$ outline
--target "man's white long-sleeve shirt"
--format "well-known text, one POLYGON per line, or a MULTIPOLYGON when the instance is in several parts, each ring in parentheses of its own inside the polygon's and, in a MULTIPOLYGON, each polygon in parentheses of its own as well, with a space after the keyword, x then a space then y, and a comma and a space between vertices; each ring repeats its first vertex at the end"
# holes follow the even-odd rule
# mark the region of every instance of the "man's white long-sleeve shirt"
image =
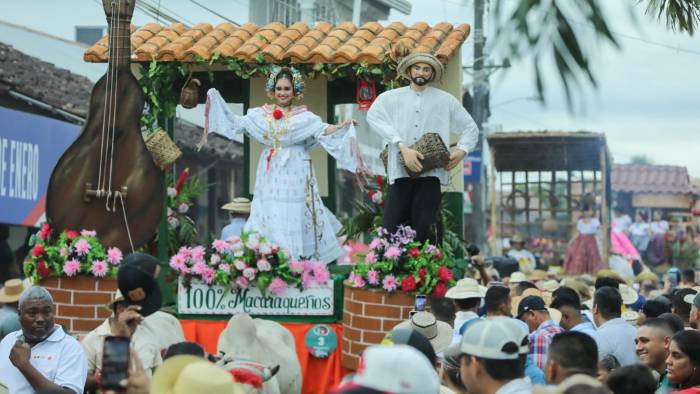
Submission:
MULTIPOLYGON (((398 144, 402 142, 407 146, 413 144, 425 133, 434 132, 439 134, 448 147, 450 142, 450 132, 460 136, 457 147, 468 153, 476 146, 479 132, 477 126, 471 117, 458 100, 448 93, 428 85, 422 92, 414 91, 408 86, 387 91, 379 95, 372 105, 367 114, 367 120, 372 130, 381 136, 388 145, 388 153, 387 174, 390 184, 399 178, 409 177, 399 160, 399 153, 398 144)), ((439 178, 442 184, 448 184, 448 172, 444 169, 435 169, 420 175, 423 177, 434 176, 439 178)))

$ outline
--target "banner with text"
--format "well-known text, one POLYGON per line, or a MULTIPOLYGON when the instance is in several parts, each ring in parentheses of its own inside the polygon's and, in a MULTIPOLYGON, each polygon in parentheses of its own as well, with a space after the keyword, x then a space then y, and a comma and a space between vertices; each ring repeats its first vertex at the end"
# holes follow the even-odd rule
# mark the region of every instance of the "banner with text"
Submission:
POLYGON ((52 171, 59 158, 77 136, 80 130, 79 126, 38 115, 0 107, 0 208, 0 223, 30 226, 35 226, 44 217, 46 193, 52 171))
POLYGON ((282 295, 262 294, 257 287, 243 288, 227 288, 215 285, 210 286, 198 281, 192 281, 189 287, 185 287, 180 277, 178 288, 178 312, 182 314, 221 314, 228 315, 238 313, 245 313, 253 315, 288 315, 311 316, 330 316, 334 314, 334 296, 333 281, 329 281, 325 286, 318 286, 302 290, 295 288, 287 288, 282 295))

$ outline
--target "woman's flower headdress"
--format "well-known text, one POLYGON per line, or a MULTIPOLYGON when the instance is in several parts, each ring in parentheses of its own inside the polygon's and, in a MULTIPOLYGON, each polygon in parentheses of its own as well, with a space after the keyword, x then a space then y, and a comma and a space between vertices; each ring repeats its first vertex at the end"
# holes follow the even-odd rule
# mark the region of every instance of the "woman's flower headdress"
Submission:
MULTIPOLYGON (((293 88, 295 95, 295 97, 300 98, 303 94, 305 86, 304 80, 301 73, 293 67, 288 67, 291 71, 293 79, 293 88)), ((268 95, 274 95, 275 85, 275 80, 278 74, 282 71, 283 67, 277 66, 273 66, 270 74, 266 84, 266 90, 268 93, 268 95)))

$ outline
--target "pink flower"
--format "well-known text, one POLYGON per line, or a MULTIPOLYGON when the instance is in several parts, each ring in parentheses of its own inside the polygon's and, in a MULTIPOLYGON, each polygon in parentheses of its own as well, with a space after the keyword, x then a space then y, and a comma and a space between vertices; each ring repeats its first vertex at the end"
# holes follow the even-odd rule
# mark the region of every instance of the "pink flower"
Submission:
POLYGON ((210 284, 212 283, 214 279, 215 273, 214 269, 208 267, 207 266, 202 273, 202 279, 203 279, 205 283, 210 284))
POLYGON ((223 263, 218 266, 218 269, 228 274, 230 273, 231 268, 229 264, 223 263))
POLYGON ((186 263, 186 259, 180 254, 176 254, 170 258, 170 260, 169 264, 171 268, 177 271, 181 271, 185 267, 186 263))
POLYGON ((67 276, 71 277, 75 275, 76 273, 80 271, 80 262, 74 259, 70 260, 66 261, 65 265, 64 263, 63 271, 67 276))
POLYGON ((259 247, 259 252, 264 255, 268 255, 272 253, 272 247, 267 243, 261 243, 259 247))
POLYGON ((221 260, 220 256, 217 254, 212 254, 210 261, 210 264, 213 266, 215 266, 219 264, 221 260))
POLYGON ((183 214, 187 212, 189 209, 189 205, 185 203, 181 203, 178 207, 178 212, 183 214))
POLYGON ((304 266, 303 262, 301 262, 295 259, 292 259, 288 264, 291 271, 296 273, 300 273, 304 270, 304 266))
POLYGON ((271 293, 275 295, 280 295, 285 291, 287 287, 287 283, 282 279, 278 277, 275 277, 271 282, 268 288, 270 292, 271 293))
POLYGON ((81 236, 88 237, 95 237, 96 235, 96 231, 94 230, 87 230, 85 229, 80 232, 81 236))
POLYGON ((92 266, 91 270, 94 276, 99 277, 103 277, 106 275, 107 271, 107 265, 104 261, 100 260, 94 260, 92 266))
POLYGON ((372 195, 371 200, 376 204, 381 205, 383 202, 383 197, 382 192, 378 191, 372 195))
POLYGON ((77 241, 75 245, 75 249, 78 255, 82 256, 86 255, 89 251, 90 249, 90 245, 88 241, 84 239, 81 239, 77 241))
POLYGON ((370 243, 368 246, 371 249, 376 249, 382 244, 382 240, 379 238, 375 237, 370 243))
POLYGON ((243 261, 241 260, 235 260, 234 263, 235 268, 240 271, 242 271, 247 268, 247 264, 243 261))
POLYGON ((260 242, 258 238, 256 237, 250 237, 247 242, 246 245, 249 249, 256 250, 257 250, 260 245, 260 242))
POLYGON ((314 281, 314 279, 310 272, 311 271, 304 271, 302 274, 302 289, 306 289, 310 287, 314 281))
POLYGON ((217 252, 221 253, 228 249, 229 245, 226 241, 217 239, 213 241, 212 246, 217 252))
POLYGON ((400 257, 402 252, 400 248, 395 246, 390 246, 392 247, 389 247, 385 254, 385 257, 396 260, 400 257))
POLYGON ((241 287, 246 288, 249 286, 249 282, 247 278, 243 277, 238 277, 236 280, 236 285, 240 286, 241 287))
POLYGON ((315 267, 313 271, 314 273, 315 281, 319 284, 325 284, 330 278, 330 274, 326 268, 325 265, 321 264, 320 266, 315 267))
POLYGON ((192 272, 196 274, 202 275, 204 271, 208 268, 205 262, 197 262, 192 268, 192 272))
POLYGON ((374 285, 378 285, 379 283, 379 274, 378 272, 374 270, 370 270, 367 274, 367 280, 369 284, 374 285))
POLYGON ((257 267, 261 272, 270 271, 272 267, 268 260, 267 260, 263 258, 257 261, 257 267))
POLYGON ((205 257, 205 248, 202 246, 197 246, 188 251, 193 259, 196 261, 203 261, 205 257))
POLYGON ((360 288, 364 287, 366 284, 365 280, 361 276, 357 275, 359 276, 355 276, 353 282, 353 287, 360 288))
POLYGON ((62 257, 66 257, 68 254, 68 249, 64 247, 62 247, 59 252, 59 255, 62 257))
POLYGON ((122 261, 123 255, 120 249, 116 248, 117 247, 113 247, 108 249, 107 256, 107 260, 108 260, 110 264, 116 265, 120 263, 122 261))
POLYGON ((369 264, 376 263, 377 259, 377 258, 376 254, 372 251, 370 251, 365 257, 365 262, 369 264))
POLYGON ((188 259, 192 257, 192 255, 191 251, 188 247, 184 246, 183 246, 179 248, 178 253, 179 255, 183 256, 183 258, 187 260, 188 259))
POLYGON ((256 273, 256 272, 255 268, 250 267, 243 269, 243 276, 248 279, 251 280, 255 279, 256 273))
POLYGON ((386 275, 382 282, 383 288, 383 289, 389 292, 391 292, 395 291, 397 287, 397 283, 396 278, 392 275, 386 275))

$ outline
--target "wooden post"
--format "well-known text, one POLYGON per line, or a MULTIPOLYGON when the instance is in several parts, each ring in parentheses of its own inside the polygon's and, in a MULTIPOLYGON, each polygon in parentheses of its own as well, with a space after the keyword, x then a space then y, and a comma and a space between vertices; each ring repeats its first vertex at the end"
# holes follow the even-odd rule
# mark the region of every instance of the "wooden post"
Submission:
POLYGON ((606 186, 608 177, 607 170, 607 154, 605 144, 600 151, 600 165, 602 189, 601 197, 602 195, 601 204, 601 229, 600 227, 602 244, 602 268, 604 269, 608 268, 608 260, 610 244, 609 231, 609 218, 607 202, 607 193, 608 191, 606 186))
POLYGON ((495 151, 493 147, 490 147, 489 179, 490 183, 490 198, 491 210, 490 214, 491 218, 491 251, 492 255, 499 255, 498 245, 499 229, 497 217, 497 200, 495 168, 495 151))

